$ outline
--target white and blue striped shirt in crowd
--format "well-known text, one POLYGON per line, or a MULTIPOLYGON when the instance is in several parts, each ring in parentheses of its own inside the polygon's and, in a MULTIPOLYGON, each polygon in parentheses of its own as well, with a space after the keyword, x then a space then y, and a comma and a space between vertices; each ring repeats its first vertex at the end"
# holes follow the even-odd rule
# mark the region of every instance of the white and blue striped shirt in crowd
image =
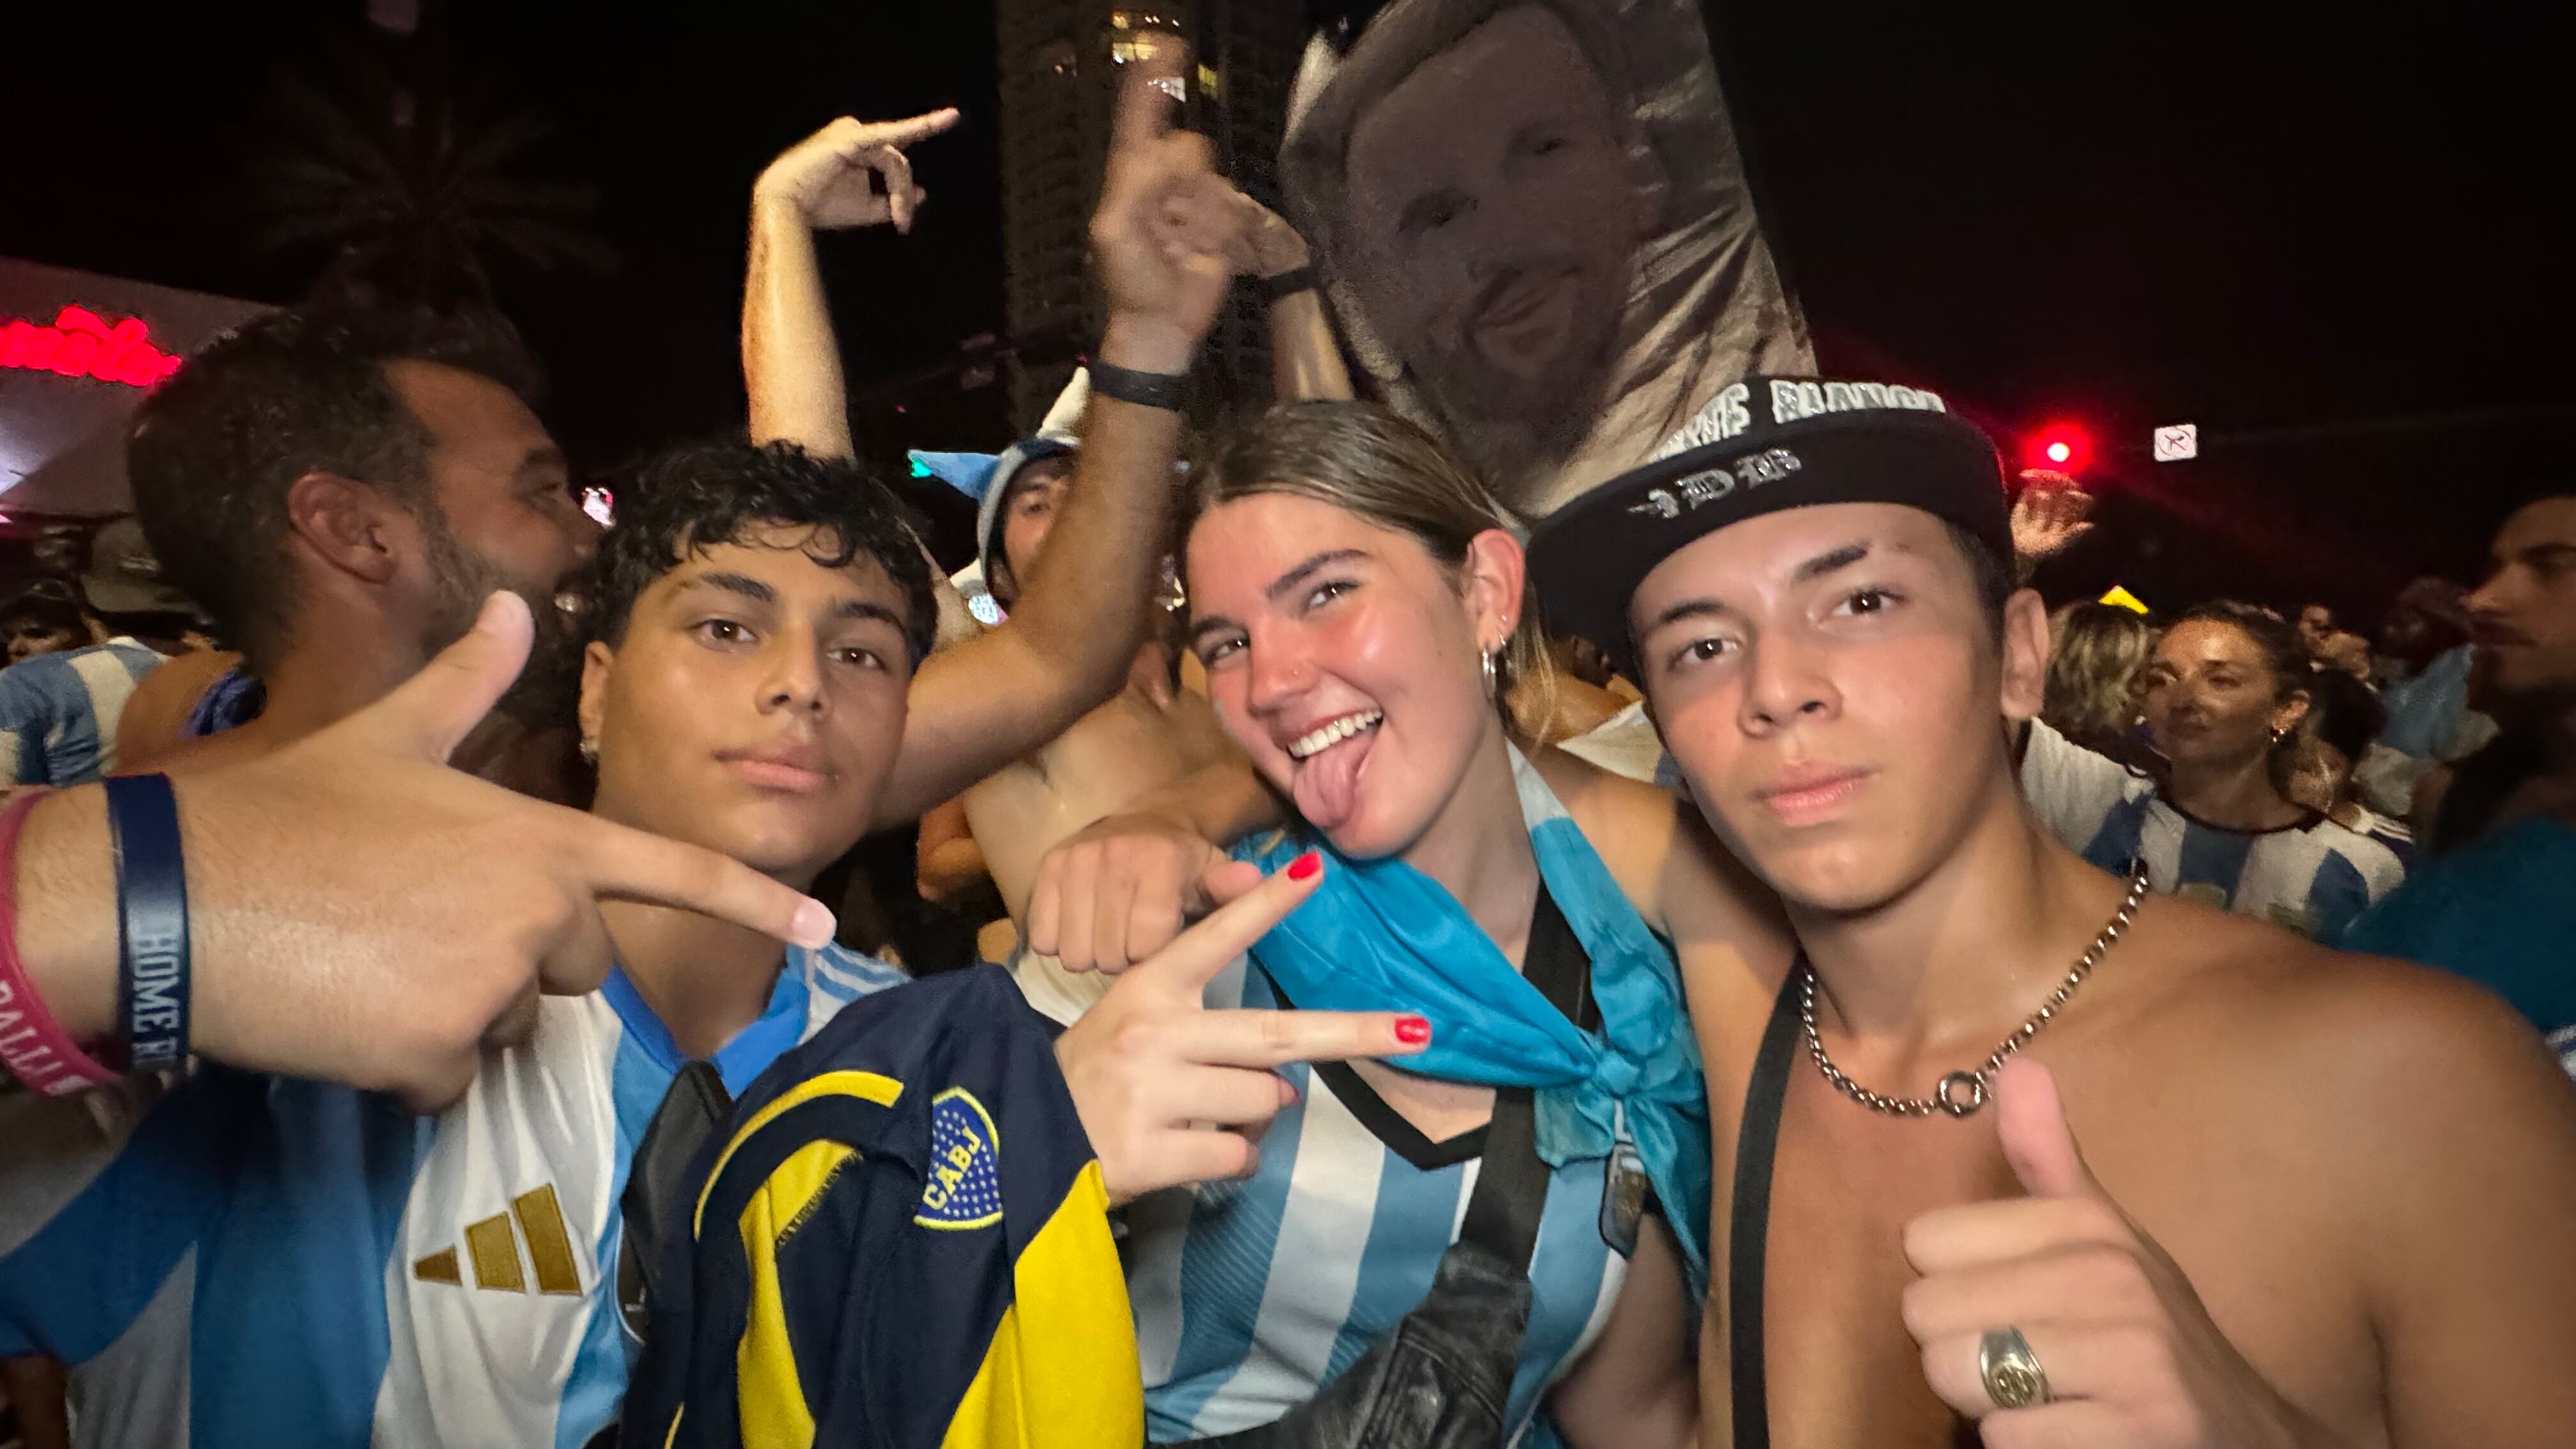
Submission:
MULTIPOLYGON (((204 1064, 165 1091, 132 1083, 141 1100, 0 1096, 0 1356, 41 1353, 69 1363, 82 1446, 265 1449, 269 1446, 584 1449, 617 1419, 637 1343, 617 1304, 623 1195, 633 1155, 686 1057, 620 970, 592 995, 543 997, 529 1041, 491 1052, 463 1099, 431 1118, 381 1094, 204 1064)), ((856 999, 906 982, 895 968, 837 947, 790 950, 765 1012, 711 1058, 733 1093, 856 999)))
POLYGON ((67 786, 88 783, 113 772, 116 724, 138 681, 164 660, 160 654, 133 638, 120 637, 100 645, 36 657, 0 671, 0 784, 67 786))
MULTIPOLYGON (((1457 1237, 1478 1170, 1484 1129, 1432 1143, 1343 1069, 1317 1070, 1300 1063, 1283 1069, 1300 1096, 1262 1135, 1260 1163, 1253 1178, 1150 1195, 1128 1209, 1125 1250, 1147 1397, 1148 1438, 1161 1444, 1208 1437, 1273 1422, 1333 1380, 1428 1295, 1440 1256, 1457 1237)), ((1600 1333, 1627 1271, 1599 1231, 1607 1164, 1597 1158, 1572 1161, 1553 1172, 1531 1266, 1533 1301, 1508 1408, 1510 1440, 1526 1440, 1545 1389, 1571 1368, 1600 1333)), ((1240 960, 1208 989, 1209 1007, 1278 1008, 1278 997, 1260 973, 1240 960)))
POLYGON ((2271 831, 2232 831, 2191 818, 2160 797, 2153 780, 2072 742, 2044 722, 2033 721, 2020 773, 2022 788, 2039 818, 2058 838, 2099 868, 2125 875, 2135 860, 2145 862, 2153 891, 2268 920, 2310 938, 2334 942, 2357 915, 2403 882, 2405 864, 2386 842, 2319 816, 2271 831))

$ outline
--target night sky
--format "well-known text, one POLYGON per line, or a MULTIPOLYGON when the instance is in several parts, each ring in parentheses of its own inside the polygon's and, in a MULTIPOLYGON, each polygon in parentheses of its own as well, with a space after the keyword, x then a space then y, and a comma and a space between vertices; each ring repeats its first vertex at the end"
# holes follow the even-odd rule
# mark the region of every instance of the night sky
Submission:
MULTIPOLYGON (((2573 476, 2560 441, 2576 425, 2575 116, 2550 50, 2503 15, 2447 6, 2384 25, 2355 8, 2212 5, 2120 8, 1718 2, 1713 18, 1777 252, 1806 306, 1826 370, 1930 385, 2006 435, 2066 416, 2098 430, 2106 528, 2052 577, 2060 593, 2120 579, 2165 606, 2224 589, 2287 605, 2315 595, 2365 613, 2395 581, 2429 566, 2470 574, 2497 514, 2518 493, 2573 476), (2206 457, 2186 466, 2146 461, 2151 424, 2200 423, 2206 457)), ((662 7, 455 0, 455 57, 560 125, 530 169, 602 188, 596 227, 624 258, 613 277, 502 275, 499 295, 551 369, 550 421, 585 466, 606 467, 664 439, 740 425, 742 403, 734 336, 748 186, 765 158, 838 113, 890 117, 957 103, 966 123, 915 156, 932 198, 914 234, 836 238, 825 253, 854 390, 910 399, 906 413, 872 410, 880 446, 998 446, 1006 426, 997 394, 891 388, 1001 321, 991 9, 977 0, 662 7)), ((311 272, 248 256, 238 240, 238 182, 263 135, 261 83, 276 65, 322 65, 329 33, 357 26, 359 3, 262 3, 220 7, 9 4, 0 18, 0 92, 15 131, 0 197, 0 253, 261 300, 292 300, 311 272)))

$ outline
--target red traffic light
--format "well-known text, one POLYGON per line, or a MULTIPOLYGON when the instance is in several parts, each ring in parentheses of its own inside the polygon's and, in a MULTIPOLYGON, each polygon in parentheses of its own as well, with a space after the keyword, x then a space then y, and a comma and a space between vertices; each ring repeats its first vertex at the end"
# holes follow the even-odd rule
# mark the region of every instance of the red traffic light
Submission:
POLYGON ((2025 466, 2073 475, 2077 474, 2090 465, 2094 455, 2094 448, 2089 431, 2076 423, 2060 421, 2046 424, 2028 437, 2025 444, 2025 466))

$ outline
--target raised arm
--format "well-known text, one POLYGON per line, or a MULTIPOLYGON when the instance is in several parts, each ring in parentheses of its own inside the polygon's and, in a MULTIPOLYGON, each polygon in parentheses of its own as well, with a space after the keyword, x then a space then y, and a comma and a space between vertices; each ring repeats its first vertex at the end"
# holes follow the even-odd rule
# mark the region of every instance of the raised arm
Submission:
MULTIPOLYGON (((950 108, 902 121, 877 123, 841 118, 774 160, 755 184, 742 324, 742 352, 753 442, 789 441, 820 457, 854 457, 840 357, 813 241, 813 232, 887 223, 904 233, 928 193, 913 182, 905 147, 950 129, 959 113, 950 108)), ((942 649, 976 636, 981 629, 933 559, 931 573, 940 619, 935 645, 942 649)))
POLYGON ((1354 389, 1321 296, 1313 280, 1308 246, 1290 223, 1239 190, 1229 200, 1241 218, 1240 239, 1233 257, 1238 270, 1257 281, 1267 297, 1267 317, 1273 364, 1275 400, 1352 399, 1354 389))
POLYGON ((835 121, 774 160, 755 184, 742 327, 743 358, 753 442, 791 441, 822 457, 853 456, 842 368, 812 236, 815 231, 890 223, 904 233, 927 193, 914 184, 905 148, 950 129, 960 113, 950 109, 895 122, 835 121))
MULTIPOLYGON (((1180 413, 1110 397, 1095 375, 1072 494, 1006 625, 928 659, 912 683, 908 726, 894 772, 878 799, 879 824, 911 819, 1056 736, 1119 689, 1145 630, 1157 575, 1173 528, 1180 413)), ((1113 368, 1173 377, 1185 374, 1226 296, 1231 276, 1222 213, 1181 204, 1220 187, 1205 138, 1169 128, 1169 99, 1157 84, 1170 78, 1172 61, 1131 63, 1091 239, 1110 314, 1096 360, 1113 368)))

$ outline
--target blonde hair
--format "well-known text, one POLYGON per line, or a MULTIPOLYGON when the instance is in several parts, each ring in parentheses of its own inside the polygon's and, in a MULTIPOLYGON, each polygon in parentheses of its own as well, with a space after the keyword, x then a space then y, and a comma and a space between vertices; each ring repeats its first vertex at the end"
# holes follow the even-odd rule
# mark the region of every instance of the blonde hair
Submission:
MULTIPOLYGON (((1520 538, 1526 533, 1519 521, 1424 429, 1382 405, 1338 399, 1281 403, 1233 428, 1192 472, 1190 523, 1218 505, 1243 498, 1273 494, 1309 498, 1412 538, 1448 570, 1463 571, 1470 541, 1496 528, 1520 538)), ((1535 589, 1525 576, 1514 627, 1495 659, 1497 707, 1506 724, 1529 739, 1544 739, 1545 722, 1554 714, 1556 671, 1538 624, 1535 589)))
POLYGON ((2073 741, 2122 761, 2135 754, 2131 739, 2140 706, 2134 681, 2154 653, 2158 634, 2145 618, 2117 605, 2086 602, 2061 607, 2051 618, 2052 647, 2045 677, 2042 719, 2073 741))

